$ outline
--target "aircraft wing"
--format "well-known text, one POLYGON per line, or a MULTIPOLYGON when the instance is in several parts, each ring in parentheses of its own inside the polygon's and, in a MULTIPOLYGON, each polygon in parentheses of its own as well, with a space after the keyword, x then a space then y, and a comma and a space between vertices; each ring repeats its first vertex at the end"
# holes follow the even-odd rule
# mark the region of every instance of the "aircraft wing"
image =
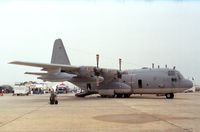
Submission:
POLYGON ((80 68, 75 66, 68 65, 58 64, 54 64, 40 63, 28 62, 18 61, 15 61, 8 63, 11 64, 21 65, 35 67, 42 68, 43 71, 53 72, 56 71, 62 71, 73 74, 77 74, 78 73, 80 68))
MULTIPOLYGON (((83 67, 79 67, 70 65, 60 64, 55 64, 39 63, 30 62, 18 61, 14 61, 9 63, 10 64, 12 64, 21 65, 35 67, 42 68, 42 71, 46 71, 49 73, 42 73, 27 72, 24 74, 41 75, 48 75, 46 74, 50 73, 63 72, 71 74, 75 74, 75 75, 79 76, 79 75, 83 77, 85 76, 86 77, 90 76, 90 74, 93 74, 94 67, 93 66, 83 67)), ((102 68, 101 71, 102 72, 101 75, 104 79, 104 83, 107 83, 113 80, 113 78, 117 76, 117 70, 113 69, 108 69, 102 68)))
POLYGON ((49 73, 45 73, 35 72, 26 72, 23 74, 36 75, 42 75, 40 76, 44 75, 47 75, 49 73))

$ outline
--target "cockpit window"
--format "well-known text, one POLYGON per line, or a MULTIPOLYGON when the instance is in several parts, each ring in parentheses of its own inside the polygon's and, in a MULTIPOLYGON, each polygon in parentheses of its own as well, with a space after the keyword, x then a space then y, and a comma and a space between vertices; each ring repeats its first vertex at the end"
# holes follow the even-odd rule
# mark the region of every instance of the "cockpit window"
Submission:
POLYGON ((179 72, 177 72, 178 79, 183 79, 184 78, 182 74, 179 72))
POLYGON ((168 76, 175 76, 175 71, 168 71, 168 76))

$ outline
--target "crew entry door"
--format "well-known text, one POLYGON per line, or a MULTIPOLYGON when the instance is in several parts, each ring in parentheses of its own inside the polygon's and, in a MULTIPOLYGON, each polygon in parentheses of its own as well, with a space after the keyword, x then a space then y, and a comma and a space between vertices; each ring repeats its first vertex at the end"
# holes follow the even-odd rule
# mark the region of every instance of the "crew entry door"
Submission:
POLYGON ((143 87, 142 84, 142 80, 140 78, 138 81, 138 88, 142 88, 143 87))

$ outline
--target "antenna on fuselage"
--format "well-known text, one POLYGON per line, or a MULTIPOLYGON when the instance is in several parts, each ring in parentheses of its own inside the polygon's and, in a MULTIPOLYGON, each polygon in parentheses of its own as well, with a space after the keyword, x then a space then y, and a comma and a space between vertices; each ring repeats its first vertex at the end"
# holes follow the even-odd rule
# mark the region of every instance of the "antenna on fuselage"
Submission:
POLYGON ((167 64, 166 63, 165 68, 167 68, 167 64))
POLYGON ((152 63, 152 69, 154 69, 154 63, 152 63))
POLYGON ((158 65, 158 70, 160 67, 160 65, 158 65))
POLYGON ((174 66, 173 68, 175 71, 176 67, 176 66, 174 66))

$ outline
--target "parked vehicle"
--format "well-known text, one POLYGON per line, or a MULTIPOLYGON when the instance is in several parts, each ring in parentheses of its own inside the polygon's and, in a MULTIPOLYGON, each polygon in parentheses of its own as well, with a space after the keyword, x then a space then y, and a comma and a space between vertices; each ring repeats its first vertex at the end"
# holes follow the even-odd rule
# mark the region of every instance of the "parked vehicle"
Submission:
POLYGON ((0 86, 0 91, 4 91, 4 93, 13 93, 13 87, 9 85, 4 85, 0 86))
POLYGON ((0 87, 0 96, 3 96, 3 91, 0 87))
POLYGON ((62 83, 62 84, 56 86, 56 93, 59 94, 63 94, 67 93, 67 86, 66 85, 62 83))
POLYGON ((30 91, 28 87, 24 86, 14 86, 14 91, 13 95, 17 95, 18 96, 23 95, 27 95, 27 97, 30 93, 30 91))

